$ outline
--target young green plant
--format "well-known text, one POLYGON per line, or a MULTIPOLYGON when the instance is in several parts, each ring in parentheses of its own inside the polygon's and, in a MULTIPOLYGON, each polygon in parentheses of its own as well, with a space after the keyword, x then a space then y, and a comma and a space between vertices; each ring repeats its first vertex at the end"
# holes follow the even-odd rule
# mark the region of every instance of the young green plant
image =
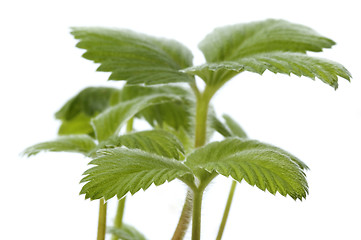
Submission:
MULTIPOLYGON (((116 148, 105 151, 90 163, 96 166, 86 171, 85 184, 81 192, 91 199, 122 197, 129 192, 133 194, 141 189, 145 190, 152 184, 159 185, 177 178, 187 184, 193 194, 193 205, 186 202, 187 208, 193 208, 192 240, 200 240, 201 207, 203 192, 213 178, 220 174, 239 182, 243 180, 263 190, 302 200, 309 193, 304 171, 308 167, 294 156, 279 148, 243 137, 229 137, 219 142, 207 142, 207 124, 211 99, 220 88, 231 79, 240 73, 246 71, 262 74, 267 70, 276 73, 303 76, 313 79, 317 78, 336 89, 338 85, 338 76, 350 80, 351 75, 341 64, 332 61, 307 55, 308 51, 319 52, 334 45, 333 41, 320 35, 308 27, 281 20, 270 20, 241 24, 218 28, 207 36, 199 45, 207 62, 198 66, 192 66, 192 55, 188 49, 176 41, 152 37, 131 31, 100 28, 74 28, 72 33, 79 42, 77 46, 86 50, 83 56, 88 59, 100 64, 98 71, 111 72, 109 80, 124 80, 128 84, 143 84, 148 85, 178 83, 183 82, 188 83, 196 98, 194 138, 194 150, 188 154, 184 160, 169 158, 152 153, 132 149, 116 148), (200 77, 206 85, 202 91, 196 86, 195 76, 200 77)), ((187 223, 181 227, 180 232, 185 232, 187 223)), ((185 214, 180 218, 188 218, 190 214, 185 214)), ((180 233, 179 240, 185 235, 180 233)), ((222 226, 219 235, 221 237, 222 226)))

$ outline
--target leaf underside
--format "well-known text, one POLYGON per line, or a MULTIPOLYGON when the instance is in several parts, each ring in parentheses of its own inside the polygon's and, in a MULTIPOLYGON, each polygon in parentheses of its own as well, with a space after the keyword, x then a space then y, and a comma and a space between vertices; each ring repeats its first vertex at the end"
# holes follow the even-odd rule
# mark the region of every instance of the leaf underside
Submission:
POLYGON ((93 200, 102 198, 109 199, 115 196, 119 199, 126 195, 129 191, 132 195, 141 189, 146 190, 152 184, 157 186, 162 184, 187 175, 191 176, 191 170, 183 164, 175 159, 166 158, 161 156, 136 149, 116 148, 112 149, 103 150, 101 155, 89 163, 96 166, 89 169, 84 173, 85 177, 81 180, 85 183, 80 193, 85 195, 85 199, 89 198, 93 200))
POLYGON ((43 142, 32 146, 24 150, 23 155, 28 156, 36 155, 40 152, 44 151, 57 152, 72 152, 81 153, 86 155, 92 150, 96 147, 96 145, 93 139, 87 135, 70 135, 66 136, 62 136, 52 141, 43 142))
POLYGON ((76 39, 80 40, 76 47, 87 50, 82 57, 101 64, 97 70, 98 71, 112 72, 108 80, 125 80, 129 84, 159 84, 177 82, 189 82, 193 79, 188 75, 178 70, 184 68, 191 66, 193 57, 191 52, 184 46, 177 41, 153 37, 127 30, 89 27, 74 27, 71 32, 76 39))
POLYGON ((294 199, 298 199, 302 200, 308 193, 308 186, 303 169, 305 165, 296 158, 283 150, 276 147, 253 140, 242 138, 229 138, 220 142, 214 142, 196 150, 189 155, 185 163, 198 177, 202 177, 204 169, 210 172, 216 171, 218 173, 227 177, 230 176, 235 180, 240 182, 244 179, 248 183, 253 186, 255 185, 263 191, 267 190, 274 195, 277 192, 284 196, 289 195, 294 199))

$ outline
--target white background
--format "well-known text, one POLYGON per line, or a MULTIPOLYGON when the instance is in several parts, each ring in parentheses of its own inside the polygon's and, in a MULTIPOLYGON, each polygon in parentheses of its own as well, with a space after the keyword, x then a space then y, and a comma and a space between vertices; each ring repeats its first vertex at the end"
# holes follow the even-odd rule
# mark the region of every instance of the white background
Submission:
MULTIPOLYGON (((79 196, 81 175, 86 168, 88 160, 77 154, 59 153, 43 153, 29 159, 19 157, 19 153, 29 145, 55 138, 59 124, 52 115, 71 97, 85 87, 115 84, 106 81, 108 74, 95 72, 97 65, 80 57, 83 52, 75 47, 76 42, 69 33, 70 26, 100 26, 126 28, 156 36, 177 39, 194 51, 196 65, 204 62, 196 45, 215 27, 270 18, 279 18, 306 25, 337 42, 333 48, 317 55, 338 61, 347 67, 354 77, 351 84, 342 78, 337 91, 319 81, 291 76, 275 75, 267 72, 262 76, 245 72, 226 85, 212 101, 219 115, 226 112, 242 124, 250 137, 276 145, 293 153, 309 165, 312 170, 307 173, 311 193, 305 201, 294 201, 289 197, 275 196, 243 183, 238 185, 227 227, 223 239, 227 240, 248 239, 284 240, 289 239, 361 239, 360 226, 361 207, 360 150, 361 140, 360 25, 361 19, 357 0, 331 1, 304 0, 300 1, 262 0, 246 1, 89 1, 76 0, 70 1, 13 1, 0 2, 0 108, 1 112, 0 137, 1 154, 0 177, 0 239, 53 239, 96 239, 98 202, 85 201, 83 196, 79 196)), ((151 240, 169 239, 175 227, 183 201, 186 187, 175 181, 157 188, 153 187, 127 199, 125 221, 136 226, 151 240)), ((206 192, 204 203, 202 229, 202 240, 215 239, 231 180, 219 177, 206 192)), ((110 202, 109 224, 114 216, 115 200, 110 202)))

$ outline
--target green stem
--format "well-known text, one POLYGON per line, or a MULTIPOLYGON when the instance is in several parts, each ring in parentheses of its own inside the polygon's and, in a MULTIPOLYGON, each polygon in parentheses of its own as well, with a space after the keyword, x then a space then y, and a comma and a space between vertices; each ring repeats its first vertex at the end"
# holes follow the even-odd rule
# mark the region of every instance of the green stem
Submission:
POLYGON ((195 148, 201 147, 202 146, 206 143, 207 121, 209 106, 210 101, 214 93, 210 88, 206 87, 203 93, 199 95, 197 99, 196 114, 195 137, 195 148))
MULTIPOLYGON (((194 82, 190 84, 190 85, 196 96, 197 100, 196 114, 195 137, 195 145, 194 143, 195 148, 201 147, 205 144, 206 140, 207 121, 209 104, 211 99, 215 92, 206 87, 202 94, 194 82)), ((182 213, 179 220, 177 227, 173 235, 172 240, 182 240, 188 228, 192 214, 191 215, 194 202, 187 200, 192 197, 192 191, 188 189, 186 200, 183 207, 182 213)))
POLYGON ((131 133, 133 130, 134 117, 130 119, 127 121, 126 129, 126 133, 131 133))
POLYGON ((199 191, 194 191, 193 200, 193 210, 192 229, 192 240, 200 240, 201 232, 201 211, 202 203, 203 191, 201 190, 197 190, 199 191))
MULTIPOLYGON (((123 221, 124 212, 126 197, 125 197, 120 200, 119 201, 118 203, 116 216, 114 222, 114 227, 120 229, 122 227, 123 221)), ((114 240, 118 240, 119 238, 115 235, 113 234, 111 239, 114 240)))
POLYGON ((216 240, 221 240, 224 230, 227 220, 230 210, 231 205, 233 198, 237 183, 236 181, 233 181, 231 187, 227 201, 223 216, 219 229, 218 234, 216 240))
POLYGON ((188 189, 186 197, 185 203, 182 210, 181 216, 178 223, 175 231, 173 235, 172 240, 180 240, 184 238, 186 231, 188 228, 192 214, 192 209, 193 205, 192 200, 193 196, 193 192, 189 189, 188 189))
POLYGON ((195 81, 193 82, 192 82, 189 84, 195 95, 197 99, 198 99, 201 93, 200 92, 197 86, 195 81))
POLYGON ((107 204, 104 199, 100 199, 99 211, 98 226, 97 240, 105 240, 106 228, 106 222, 107 208, 107 204))

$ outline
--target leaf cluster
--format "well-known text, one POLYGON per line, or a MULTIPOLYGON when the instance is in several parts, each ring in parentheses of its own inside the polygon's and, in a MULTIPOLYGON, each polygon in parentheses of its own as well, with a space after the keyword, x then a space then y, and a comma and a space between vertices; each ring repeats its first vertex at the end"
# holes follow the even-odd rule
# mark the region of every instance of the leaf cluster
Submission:
POLYGON ((28 148, 24 153, 29 156, 36 154, 41 150, 54 151, 73 151, 82 153, 93 158, 90 163, 96 166, 85 172, 86 177, 82 181, 86 183, 81 191, 88 197, 94 199, 103 197, 107 199, 116 195, 121 198, 128 192, 134 193, 140 189, 147 189, 152 182, 157 185, 178 178, 190 185, 198 185, 190 180, 199 179, 213 173, 230 176, 239 182, 243 180, 264 190, 301 199, 305 197, 308 188, 303 170, 308 169, 305 164, 284 150, 256 141, 248 139, 246 133, 233 119, 225 114, 223 123, 217 118, 213 111, 209 111, 208 122, 208 134, 216 130, 227 139, 220 142, 210 143, 200 149, 193 149, 188 144, 194 140, 195 125, 194 121, 196 105, 202 100, 202 94, 195 85, 195 74, 204 80, 207 89, 214 94, 222 85, 241 72, 248 71, 262 74, 266 69, 275 73, 292 74, 308 77, 312 79, 316 77, 336 89, 339 76, 349 80, 351 74, 341 65, 332 61, 307 55, 310 51, 319 52, 334 45, 334 41, 320 35, 308 27, 281 20, 270 19, 262 21, 217 28, 200 42, 199 46, 205 57, 207 63, 197 66, 192 65, 193 54, 182 44, 174 40, 153 37, 128 30, 86 27, 77 27, 72 29, 73 36, 79 40, 77 47, 85 50, 83 57, 100 64, 98 71, 111 72, 109 80, 123 80, 127 83, 122 89, 106 87, 88 87, 68 101, 56 114, 56 118, 62 121, 59 131, 59 135, 66 135, 53 141, 41 143, 28 148), (155 130, 139 132, 123 135, 119 132, 131 118, 141 118, 148 122, 155 130), (170 84, 182 82, 188 83, 190 88, 170 84))

